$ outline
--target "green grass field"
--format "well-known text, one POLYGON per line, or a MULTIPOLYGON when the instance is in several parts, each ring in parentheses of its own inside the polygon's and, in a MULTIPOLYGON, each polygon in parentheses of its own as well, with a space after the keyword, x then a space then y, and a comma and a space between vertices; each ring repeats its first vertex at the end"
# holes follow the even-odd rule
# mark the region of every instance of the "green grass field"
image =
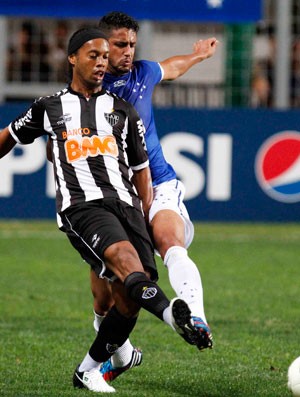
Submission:
MULTIPOLYGON (((114 382, 118 397, 182 397, 287 397, 291 395, 286 386, 288 364, 300 354, 300 265, 300 224, 208 224, 196 224, 196 235, 189 254, 200 267, 204 287, 206 313, 214 335, 215 347, 212 351, 198 352, 196 348, 187 344, 164 324, 143 310, 131 338, 132 342, 143 349, 144 359, 142 365, 129 371, 114 382)), ((92 302, 89 286, 89 268, 84 265, 63 234, 56 229, 55 222, 1 222, 0 230, 0 396, 7 397, 59 397, 96 395, 88 391, 73 389, 71 379, 75 367, 85 354, 95 335, 92 326, 92 302)), ((173 297, 165 269, 159 260, 160 282, 169 297, 173 297)))

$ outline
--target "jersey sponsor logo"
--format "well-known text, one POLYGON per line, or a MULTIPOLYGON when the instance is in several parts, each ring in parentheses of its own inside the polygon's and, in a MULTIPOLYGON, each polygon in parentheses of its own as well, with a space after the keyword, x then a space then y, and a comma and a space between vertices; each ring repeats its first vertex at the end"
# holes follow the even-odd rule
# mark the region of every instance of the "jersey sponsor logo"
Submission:
POLYGON ((111 113, 104 113, 105 118, 108 123, 113 127, 118 123, 120 118, 119 115, 118 115, 111 113))
POLYGON ((118 157, 118 147, 116 142, 115 137, 110 135, 110 136, 101 137, 97 136, 88 137, 84 137, 79 141, 74 139, 70 139, 65 142, 65 150, 67 161, 70 163, 81 159, 85 159, 89 157, 95 157, 99 155, 107 155, 115 157, 118 157))
POLYGON ((150 299, 154 297, 157 293, 157 289, 154 287, 149 287, 145 286, 147 287, 143 287, 143 291, 144 291, 142 295, 142 298, 145 299, 150 299))
POLYGON ((15 130, 18 130, 27 123, 29 123, 32 119, 32 109, 30 108, 27 112, 24 117, 21 118, 14 123, 15 130))
POLYGON ((274 135, 265 141, 258 151, 255 161, 255 169, 257 181, 264 192, 276 201, 287 203, 294 203, 300 201, 300 133, 296 131, 285 131, 274 135))
POLYGON ((119 80, 115 82, 114 81, 113 87, 115 88, 123 86, 127 85, 126 84, 126 80, 119 80))
POLYGON ((137 121, 137 125, 138 133, 142 141, 143 146, 144 146, 145 151, 146 150, 145 133, 145 128, 143 123, 141 119, 137 121))
POLYGON ((64 139, 68 139, 70 135, 71 136, 77 136, 90 135, 90 129, 86 127, 84 128, 76 128, 71 130, 65 131, 62 132, 62 138, 64 139))

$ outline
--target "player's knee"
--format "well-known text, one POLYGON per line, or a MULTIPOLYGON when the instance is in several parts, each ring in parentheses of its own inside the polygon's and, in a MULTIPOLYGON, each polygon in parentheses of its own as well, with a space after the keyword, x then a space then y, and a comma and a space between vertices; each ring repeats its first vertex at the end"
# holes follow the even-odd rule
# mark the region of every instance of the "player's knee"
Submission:
POLYGON ((107 313, 114 304, 114 299, 113 301, 112 297, 105 298, 101 297, 97 296, 99 297, 94 297, 94 311, 98 314, 103 316, 107 314, 107 313))
POLYGON ((175 247, 184 247, 184 243, 181 239, 174 237, 176 236, 170 236, 167 235, 163 236, 156 236, 154 237, 156 249, 157 249, 163 259, 164 259, 166 254, 170 248, 175 247))
POLYGON ((138 255, 136 251, 132 245, 128 242, 122 242, 118 244, 114 244, 114 247, 108 252, 109 256, 108 262, 110 265, 111 269, 122 282, 130 273, 135 272, 143 272, 143 268, 138 255))
POLYGON ((165 222, 160 222, 160 218, 157 218, 152 225, 153 237, 155 243, 155 247, 163 259, 168 249, 174 246, 179 246, 184 247, 185 238, 184 233, 184 228, 181 219, 178 219, 181 221, 171 225, 165 222))
POLYGON ((130 299, 129 301, 129 299, 126 301, 116 301, 116 306, 119 312, 126 318, 134 318, 138 315, 140 308, 137 304, 130 299))

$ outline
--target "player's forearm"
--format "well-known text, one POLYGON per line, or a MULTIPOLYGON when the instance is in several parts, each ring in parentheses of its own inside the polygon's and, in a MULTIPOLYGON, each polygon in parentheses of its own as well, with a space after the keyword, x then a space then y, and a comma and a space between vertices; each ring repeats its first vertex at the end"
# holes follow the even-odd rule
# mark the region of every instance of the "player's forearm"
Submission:
POLYGON ((187 72, 192 66, 200 62, 206 58, 198 54, 190 54, 188 55, 175 56, 164 61, 161 64, 164 70, 164 80, 172 80, 176 79, 187 72))
POLYGON ((217 38, 210 38, 205 40, 198 40, 193 46, 193 52, 189 54, 185 55, 179 55, 171 57, 167 59, 160 63, 160 64, 164 71, 164 80, 173 80, 179 77, 188 71, 191 67, 200 62, 214 55, 218 44, 217 38))
POLYGON ((138 195, 142 203, 142 205, 144 213, 146 219, 148 219, 148 216, 149 210, 153 200, 153 192, 151 175, 149 167, 144 168, 144 169, 134 172, 133 181, 134 184, 138 193, 138 195))
POLYGON ((0 158, 4 157, 16 144, 16 142, 11 135, 9 131, 8 127, 5 127, 0 133, 0 158))

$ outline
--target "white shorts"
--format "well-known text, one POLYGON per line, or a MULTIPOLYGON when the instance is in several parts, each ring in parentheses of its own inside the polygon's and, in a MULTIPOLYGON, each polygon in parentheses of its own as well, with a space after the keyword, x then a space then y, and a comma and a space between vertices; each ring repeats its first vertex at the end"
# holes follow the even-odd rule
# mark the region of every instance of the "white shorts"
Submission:
POLYGON ((165 182, 153 187, 154 198, 149 213, 149 221, 151 222, 154 217, 159 211, 164 210, 171 210, 175 212, 180 215, 184 222, 185 228, 185 248, 189 247, 193 239, 194 235, 194 228, 193 224, 190 219, 186 208, 183 202, 185 193, 185 188, 181 181, 174 179, 173 180, 165 182))

